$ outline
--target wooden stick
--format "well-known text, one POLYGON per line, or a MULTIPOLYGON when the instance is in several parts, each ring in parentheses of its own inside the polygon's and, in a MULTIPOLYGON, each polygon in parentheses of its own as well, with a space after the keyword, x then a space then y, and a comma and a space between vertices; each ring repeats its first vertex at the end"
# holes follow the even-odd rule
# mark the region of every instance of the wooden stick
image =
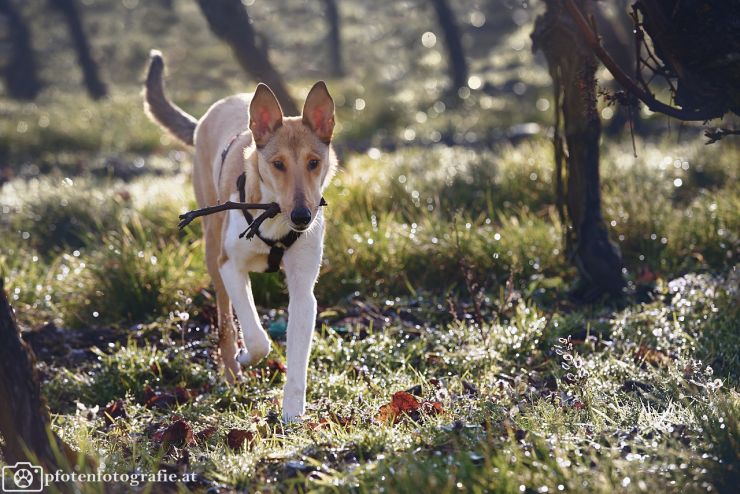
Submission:
POLYGON ((212 214, 228 210, 241 210, 243 211, 252 209, 265 210, 265 212, 260 215, 260 219, 264 215, 269 213, 273 217, 280 212, 280 206, 276 203, 271 203, 267 204, 259 203, 246 203, 228 201, 217 205, 194 210, 179 215, 180 220, 178 227, 181 229, 191 223, 195 218, 212 214))

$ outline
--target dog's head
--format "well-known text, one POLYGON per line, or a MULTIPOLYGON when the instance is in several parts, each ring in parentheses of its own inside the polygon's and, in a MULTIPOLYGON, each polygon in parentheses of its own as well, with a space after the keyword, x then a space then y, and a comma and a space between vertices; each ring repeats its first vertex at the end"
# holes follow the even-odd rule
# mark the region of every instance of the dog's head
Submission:
POLYGON ((258 169, 264 183, 272 190, 281 209, 290 220, 292 230, 303 231, 309 228, 319 208, 323 189, 333 172, 335 159, 331 144, 331 140, 334 127, 334 103, 324 82, 320 81, 312 87, 307 97, 300 117, 284 117, 282 110, 273 92, 265 84, 259 84, 250 104, 250 127, 257 149, 258 169))

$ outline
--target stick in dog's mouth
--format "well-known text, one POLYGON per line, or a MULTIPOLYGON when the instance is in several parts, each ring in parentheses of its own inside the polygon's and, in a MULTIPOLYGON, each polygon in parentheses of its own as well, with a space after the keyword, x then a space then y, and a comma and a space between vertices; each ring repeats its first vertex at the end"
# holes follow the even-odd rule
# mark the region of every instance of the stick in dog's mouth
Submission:
MULTIPOLYGON (((257 233, 260 225, 265 221, 278 215, 282 211, 278 203, 246 203, 231 201, 227 201, 223 203, 216 205, 189 211, 179 215, 180 221, 178 225, 179 229, 182 229, 191 223, 196 218, 209 215, 228 210, 241 210, 260 209, 264 211, 253 219, 245 231, 240 234, 239 238, 245 237, 249 239, 253 238, 257 233)), ((302 233, 308 231, 311 225, 301 228, 295 226, 290 224, 290 228, 298 233, 302 233)), ((327 206, 327 203, 322 199, 319 207, 327 206)))

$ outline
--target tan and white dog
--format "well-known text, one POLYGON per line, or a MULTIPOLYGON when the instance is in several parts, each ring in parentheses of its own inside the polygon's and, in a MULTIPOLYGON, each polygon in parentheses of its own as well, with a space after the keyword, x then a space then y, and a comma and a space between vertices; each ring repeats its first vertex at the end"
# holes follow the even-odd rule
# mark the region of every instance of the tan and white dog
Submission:
POLYGON ((232 382, 240 373, 240 366, 257 363, 270 352, 271 343, 259 319, 251 289, 249 272, 266 272, 272 244, 290 236, 297 237, 292 245, 280 251, 277 262, 285 273, 289 295, 287 338, 287 381, 284 389, 283 420, 294 420, 304 413, 307 367, 317 308, 313 289, 319 273, 323 249, 324 219, 320 205, 322 194, 336 168, 336 159, 331 143, 334 124, 334 103, 323 81, 316 83, 308 93, 301 117, 285 117, 272 91, 265 84, 259 84, 253 94, 239 94, 218 101, 198 120, 181 110, 165 97, 163 79, 164 63, 160 52, 152 51, 145 89, 146 108, 151 117, 181 141, 196 148, 192 179, 198 204, 200 208, 240 199, 236 184, 239 176, 245 172, 245 203, 278 203, 281 211, 277 216, 264 222, 259 228, 259 236, 248 240, 238 237, 249 225, 242 211, 233 210, 203 217, 207 266, 215 288, 219 331, 219 351, 226 379, 232 382), (242 330, 243 346, 239 340, 232 312, 232 304, 242 330))

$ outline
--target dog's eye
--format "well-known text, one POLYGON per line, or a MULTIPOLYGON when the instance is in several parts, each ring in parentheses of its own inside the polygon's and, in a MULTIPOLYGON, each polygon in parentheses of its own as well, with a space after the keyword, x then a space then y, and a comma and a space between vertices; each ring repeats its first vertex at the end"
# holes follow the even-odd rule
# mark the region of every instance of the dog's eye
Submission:
POLYGON ((319 160, 317 159, 313 159, 308 161, 308 169, 310 170, 314 170, 318 167, 319 163, 319 160))
POLYGON ((285 166, 283 162, 279 160, 277 160, 272 162, 273 166, 278 170, 283 171, 285 170, 285 166))

